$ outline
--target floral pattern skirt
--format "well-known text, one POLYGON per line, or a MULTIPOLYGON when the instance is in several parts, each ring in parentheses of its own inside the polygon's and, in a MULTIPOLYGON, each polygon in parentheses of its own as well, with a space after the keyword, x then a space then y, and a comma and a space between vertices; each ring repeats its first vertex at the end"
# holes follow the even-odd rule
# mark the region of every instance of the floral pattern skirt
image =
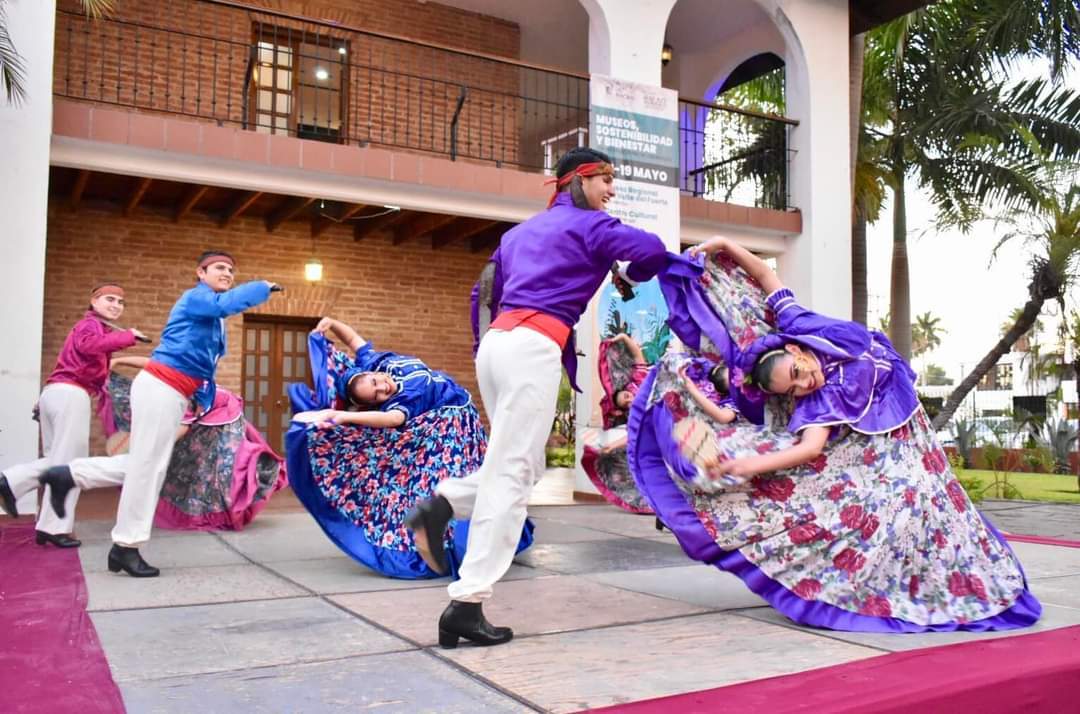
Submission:
POLYGON ((582 467, 590 480, 607 502, 629 512, 639 514, 652 514, 653 512, 647 501, 638 489, 628 466, 626 446, 620 447, 606 452, 586 441, 583 450, 582 467))
MULTIPOLYGON (((646 384, 648 400, 630 416, 630 461, 637 483, 691 556, 732 571, 790 619, 805 624, 836 629, 888 632, 1007 629, 1031 625, 1039 616, 1042 607, 1030 593, 1020 564, 1002 536, 976 510, 953 473, 922 409, 905 424, 890 433, 869 435, 842 428, 834 432, 823 453, 812 462, 777 472, 759 475, 744 483, 705 482, 680 453, 672 432, 679 420, 693 417, 710 422, 718 450, 728 458, 770 453, 792 446, 797 438, 786 430, 787 404, 772 399, 766 408, 766 427, 740 419, 726 426, 711 422, 686 392, 677 373, 682 355, 666 355, 646 384)), ((725 316, 725 300, 734 298, 733 341, 744 341, 769 326, 757 318, 760 291, 729 265, 711 263, 702 284, 717 313, 725 316)))
MULTIPOLYGON (((367 542, 379 548, 416 554, 412 535, 405 523, 406 514, 419 501, 431 498, 438 483, 447 478, 463 477, 480 468, 487 445, 486 435, 477 410, 471 404, 464 407, 444 407, 411 419, 401 429, 381 429, 342 425, 329 428, 307 428, 307 445, 314 481, 327 505, 362 531, 367 542)), ((448 552, 453 547, 453 524, 446 536, 448 552)))
MULTIPOLYGON (((155 514, 155 526, 177 530, 242 530, 264 508, 273 494, 285 486, 287 480, 283 459, 273 451, 260 433, 241 416, 229 423, 217 425, 193 424, 174 447, 155 514)), ((112 372, 107 388, 112 402, 115 424, 121 434, 130 430, 130 380, 112 372)))

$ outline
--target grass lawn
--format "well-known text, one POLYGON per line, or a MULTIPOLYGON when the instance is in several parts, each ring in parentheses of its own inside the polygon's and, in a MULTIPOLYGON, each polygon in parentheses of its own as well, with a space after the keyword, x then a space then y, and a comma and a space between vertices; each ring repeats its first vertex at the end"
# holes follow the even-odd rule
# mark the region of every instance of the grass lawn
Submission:
MULTIPOLYGON (((1074 503, 1080 503, 1080 492, 1077 487, 1077 475, 1040 474, 1036 473, 1007 473, 1008 482, 1020 491, 1022 499, 1029 500, 1074 503)), ((962 478, 978 478, 984 487, 994 483, 994 472, 987 470, 965 469, 960 472, 962 478)), ((983 492, 983 498, 997 498, 993 488, 983 492)))

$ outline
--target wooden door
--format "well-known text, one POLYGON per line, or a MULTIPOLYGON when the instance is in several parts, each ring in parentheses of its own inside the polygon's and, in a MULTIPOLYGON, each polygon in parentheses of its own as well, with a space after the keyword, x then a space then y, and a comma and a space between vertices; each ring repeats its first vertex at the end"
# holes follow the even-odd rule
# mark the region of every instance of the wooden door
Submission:
POLYGON ((263 434, 273 449, 284 455, 284 435, 290 424, 291 412, 287 389, 288 385, 299 382, 311 385, 310 368, 307 349, 308 333, 316 323, 309 320, 293 320, 285 321, 244 316, 244 326, 242 378, 245 418, 263 434))

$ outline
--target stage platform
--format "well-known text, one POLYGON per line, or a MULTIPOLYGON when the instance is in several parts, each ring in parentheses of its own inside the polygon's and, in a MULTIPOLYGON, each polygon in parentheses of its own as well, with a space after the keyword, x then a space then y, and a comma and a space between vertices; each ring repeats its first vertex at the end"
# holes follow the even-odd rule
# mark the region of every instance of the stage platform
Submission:
MULTIPOLYGON (((491 621, 513 625, 517 639, 506 647, 441 650, 436 645, 436 620, 446 602, 445 581, 394 581, 369 572, 336 550, 286 490, 244 533, 157 532, 143 554, 163 571, 160 579, 136 580, 106 571, 111 493, 85 495, 76 534, 85 542, 77 554, 0 541, 0 593, 17 594, 23 568, 84 573, 86 611, 104 657, 95 661, 86 649, 53 651, 56 661, 85 656, 90 672, 103 661, 115 682, 35 681, 54 669, 47 653, 16 682, 10 665, 21 657, 8 636, 0 647, 0 674, 5 712, 56 712, 65 687, 101 688, 102 711, 159 712, 393 712, 572 711, 618 705, 634 712, 811 711, 1080 711, 1080 547, 1080 508, 1003 501, 983 505, 992 520, 1007 531, 1057 540, 1013 543, 1046 613, 1038 626, 1023 632, 983 634, 870 635, 811 630, 790 624, 731 576, 688 560, 670 534, 655 531, 653 519, 597 504, 532 508, 538 543, 518 560, 486 609, 491 621), (1048 699, 1046 693, 1066 693, 1067 699, 1048 699), (109 699, 111 685, 123 700, 109 699)), ((49 624, 11 621, 17 611, 26 619, 27 607, 0 607, 0 632, 49 624)), ((65 595, 77 609, 78 588, 71 585, 65 595)), ((19 535, 5 518, 2 532, 12 539, 19 535)), ((22 536, 31 532, 28 519, 19 519, 22 536)))

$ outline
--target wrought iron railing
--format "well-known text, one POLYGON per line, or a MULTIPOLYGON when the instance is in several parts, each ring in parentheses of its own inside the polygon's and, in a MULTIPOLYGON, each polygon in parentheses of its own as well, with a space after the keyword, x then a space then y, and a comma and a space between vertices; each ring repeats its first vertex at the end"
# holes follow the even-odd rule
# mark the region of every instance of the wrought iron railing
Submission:
POLYGON ((735 107, 708 104, 687 99, 679 99, 680 117, 681 188, 686 192, 709 199, 744 205, 783 210, 790 206, 788 177, 791 153, 788 140, 789 129, 798 123, 787 118, 743 110, 735 107))
MULTIPOLYGON (((586 75, 251 6, 229 0, 183 0, 164 4, 153 0, 124 0, 110 17, 90 21, 75 0, 62 0, 57 19, 54 93, 58 96, 191 117, 255 131, 340 143, 382 146, 477 160, 528 170, 548 170, 567 148, 588 144, 590 78, 586 75)), ((700 197, 783 209, 787 207, 788 120, 680 99, 681 189, 700 197)))

